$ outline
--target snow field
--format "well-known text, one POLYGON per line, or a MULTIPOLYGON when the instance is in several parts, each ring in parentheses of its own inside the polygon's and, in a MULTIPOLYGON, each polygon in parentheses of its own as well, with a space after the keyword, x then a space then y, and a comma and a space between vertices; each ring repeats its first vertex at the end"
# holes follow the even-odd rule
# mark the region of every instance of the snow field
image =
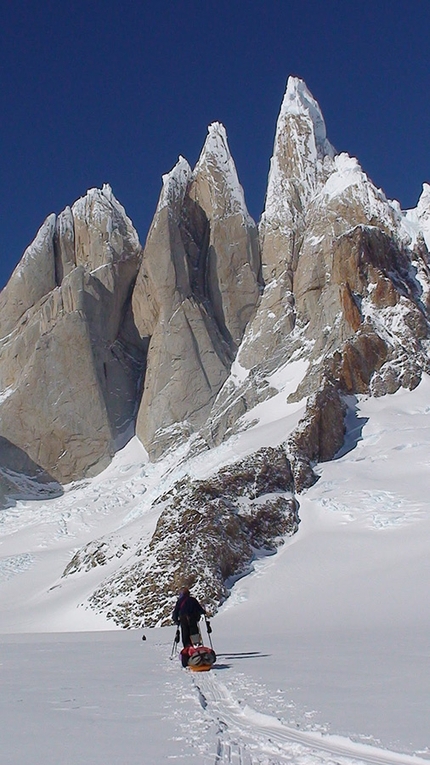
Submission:
MULTIPOLYGON (((252 676, 264 674, 264 664, 275 655, 245 648, 250 636, 232 639, 233 651, 220 653, 215 669, 208 673, 193 673, 182 669, 176 657, 169 662, 173 630, 166 628, 146 631, 147 641, 141 641, 141 631, 5 636, 0 637, 2 692, 0 704, 2 727, 0 741, 3 765, 24 765, 84 762, 93 765, 116 763, 155 765, 172 761, 205 765, 281 765, 289 762, 304 765, 353 765, 420 765, 429 760, 386 750, 344 737, 330 735, 324 727, 317 729, 311 719, 315 713, 300 709, 279 687, 276 693, 252 676)), ((276 655, 285 664, 285 651, 276 655)), ((225 634, 218 642, 226 642, 225 634)))
MULTIPOLYGON (((202 765, 264 765, 332 763, 419 764, 430 759, 430 617, 427 605, 430 587, 428 473, 430 462, 430 379, 425 376, 419 388, 378 399, 350 400, 347 443, 336 459, 317 468, 321 479, 299 498, 301 523, 297 534, 275 555, 255 560, 252 574, 237 581, 231 595, 212 622, 217 668, 207 675, 191 675, 169 658, 175 628, 148 631, 145 643, 139 631, 117 632, 113 624, 85 607, 85 600, 101 580, 119 565, 116 558, 88 572, 61 579, 61 574, 76 548, 99 536, 121 538, 133 545, 137 535, 149 539, 156 522, 150 502, 187 469, 178 457, 151 466, 137 441, 130 443, 98 478, 69 487, 61 498, 20 501, 0 512, 0 643, 1 719, 0 746, 2 765, 54 765, 84 762, 89 765, 180 762, 202 765)), ((229 461, 234 452, 240 457, 268 439, 272 425, 277 439, 295 412, 280 408, 278 421, 270 408, 260 410, 260 422, 211 453, 200 454, 187 466, 199 478, 229 461)))

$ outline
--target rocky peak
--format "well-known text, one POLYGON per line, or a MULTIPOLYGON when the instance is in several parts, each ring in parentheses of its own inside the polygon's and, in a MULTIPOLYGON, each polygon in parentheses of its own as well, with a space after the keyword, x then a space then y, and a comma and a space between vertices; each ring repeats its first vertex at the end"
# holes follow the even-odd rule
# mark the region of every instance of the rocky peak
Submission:
POLYGON ((207 439, 215 443, 235 431, 235 424, 246 411, 274 392, 268 380, 273 372, 290 359, 306 361, 304 379, 290 399, 297 401, 318 391, 328 377, 340 389, 351 393, 371 391, 379 395, 396 390, 399 386, 412 387, 420 380, 420 371, 429 369, 428 345, 430 276, 424 242, 414 253, 411 248, 425 229, 429 206, 429 190, 425 187, 417 210, 402 214, 399 204, 389 201, 381 190, 376 188, 355 159, 344 153, 336 154, 327 140, 324 122, 320 108, 302 81, 290 77, 278 120, 274 148, 269 176, 266 207, 260 226, 262 265, 265 287, 255 318, 248 324, 238 355, 241 379, 228 379, 215 403, 208 428, 207 439))
POLYGON ((199 197, 200 202, 213 221, 218 218, 222 219, 235 214, 241 215, 247 224, 254 228, 255 224, 248 212, 245 201, 243 190, 238 178, 234 161, 230 152, 225 128, 220 122, 213 122, 208 129, 208 134, 199 159, 193 173, 194 190, 192 194, 195 198, 199 197))
POLYGON ((320 108, 302 80, 290 76, 277 122, 273 154, 271 161, 266 199, 266 204, 261 224, 263 234, 267 226, 280 226, 284 232, 288 227, 297 225, 304 213, 306 206, 314 195, 325 176, 325 168, 336 153, 327 138, 325 124, 320 108))
POLYGON ((218 122, 210 127, 199 161, 191 174, 187 161, 181 158, 171 173, 163 177, 163 188, 146 243, 142 264, 133 295, 133 312, 141 337, 148 340, 148 360, 143 395, 137 422, 137 432, 152 458, 159 457, 170 443, 193 432, 203 424, 226 377, 247 323, 255 309, 259 295, 258 279, 260 267, 257 228, 247 211, 243 194, 228 146, 225 130, 218 122))
POLYGON ((130 294, 140 262, 141 250, 136 231, 108 185, 101 190, 93 189, 57 216, 49 216, 26 252, 0 297, 2 321, 0 347, 0 390, 8 390, 8 397, 0 397, 0 465, 15 470, 17 460, 36 475, 41 471, 63 483, 98 470, 107 464, 133 418, 144 361, 144 348, 132 321, 130 309, 130 294))
POLYGON ((319 105, 310 92, 303 80, 296 77, 290 76, 287 82, 287 88, 281 106, 278 124, 280 127, 282 120, 287 120, 289 116, 303 117, 312 128, 311 132, 314 138, 317 157, 322 160, 326 155, 333 157, 335 153, 335 150, 327 139, 325 122, 319 105))
POLYGON ((163 208, 168 208, 169 214, 175 218, 175 220, 179 220, 180 213, 186 190, 191 177, 192 171, 186 159, 179 155, 177 164, 169 173, 162 176, 162 189, 159 200, 155 217, 157 221, 157 216, 163 208))
POLYGON ((209 126, 207 138, 194 171, 188 193, 190 198, 203 212, 208 222, 208 239, 205 244, 206 278, 206 294, 223 337, 235 353, 241 341, 245 327, 254 310, 259 294, 258 278, 260 269, 260 259, 256 224, 248 213, 243 192, 228 144, 225 128, 218 122, 209 126), (241 295, 238 301, 238 290, 241 295))
POLYGON ((0 493, 9 486, 13 470, 32 472, 63 482, 99 471, 134 430, 153 461, 180 446, 155 470, 165 488, 148 491, 145 511, 159 517, 152 540, 141 540, 139 523, 129 525, 126 544, 119 531, 80 550, 66 569, 64 577, 109 563, 109 573, 87 602, 123 626, 160 623, 169 618, 170 601, 179 583, 189 579, 196 591, 208 593, 214 607, 228 595, 228 579, 245 573, 257 551, 274 551, 285 536, 298 531, 297 496, 317 479, 314 464, 332 458, 343 445, 346 407, 356 395, 381 395, 417 385, 424 370, 430 372, 430 263, 430 186, 425 184, 416 209, 404 212, 372 183, 355 158, 335 152, 327 137, 322 112, 303 81, 290 77, 279 115, 268 183, 266 208, 258 231, 248 212, 223 125, 213 122, 194 170, 182 156, 165 177, 143 255, 135 230, 108 185, 92 190, 56 217, 49 215, 0 298, 0 493), (205 474, 205 457, 198 453, 238 434, 217 456, 223 466, 205 474), (186 475, 189 453, 195 454, 198 479, 186 475), (224 463, 240 446, 242 457, 224 463))
POLYGON ((72 213, 74 224, 75 252, 75 259, 76 265, 83 265, 87 270, 92 271, 102 267, 134 256, 135 252, 140 248, 138 236, 122 205, 117 201, 109 185, 105 184, 101 189, 90 189, 86 195, 75 202, 72 208, 72 213))
MULTIPOLYGON (((240 416, 273 392, 270 375, 293 358, 303 362, 304 378, 290 397, 297 399, 318 393, 327 382, 343 391, 384 393, 404 384, 412 387, 428 364, 428 312, 430 304, 430 274, 425 240, 430 241, 430 187, 426 183, 416 209, 405 213, 372 183, 356 159, 345 153, 337 154, 329 141, 321 109, 303 81, 290 76, 278 117, 264 213, 258 230, 249 213, 222 123, 211 124, 200 156, 194 170, 182 156, 164 180, 143 256, 135 229, 108 184, 92 190, 58 215, 48 217, 0 296, 1 352, 0 389, 9 391, 2 399, 2 422, 11 424, 19 403, 21 422, 28 415, 24 392, 39 379, 52 391, 52 413, 58 423, 74 401, 91 434, 81 438, 76 422, 64 428, 70 443, 85 445, 84 457, 63 457, 58 469, 58 454, 70 452, 59 433, 54 457, 35 446, 30 448, 32 461, 45 467, 55 463, 54 471, 62 480, 86 471, 84 464, 100 465, 113 451, 137 413, 137 432, 153 460, 193 433, 212 444, 241 426, 240 416), (64 377, 71 383, 62 411, 56 411, 56 395, 64 377), (73 390, 93 390, 92 410, 98 417, 87 417, 87 406, 73 390), (83 362, 79 370, 63 352, 66 341, 83 362)), ((49 414, 42 430, 34 423, 34 445, 47 442, 43 435, 53 426, 49 414)), ((16 444, 24 443, 24 424, 16 444)))

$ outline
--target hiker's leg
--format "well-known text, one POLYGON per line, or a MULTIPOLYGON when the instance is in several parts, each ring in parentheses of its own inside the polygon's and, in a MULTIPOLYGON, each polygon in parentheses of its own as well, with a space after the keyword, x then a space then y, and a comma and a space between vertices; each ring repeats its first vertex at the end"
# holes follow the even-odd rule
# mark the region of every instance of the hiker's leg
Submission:
POLYGON ((201 642, 201 638, 197 620, 193 619, 191 619, 189 624, 190 636, 191 641, 193 645, 195 645, 201 642))
POLYGON ((184 648, 191 645, 190 631, 190 627, 189 622, 187 617, 185 617, 180 620, 182 639, 183 644, 184 648))

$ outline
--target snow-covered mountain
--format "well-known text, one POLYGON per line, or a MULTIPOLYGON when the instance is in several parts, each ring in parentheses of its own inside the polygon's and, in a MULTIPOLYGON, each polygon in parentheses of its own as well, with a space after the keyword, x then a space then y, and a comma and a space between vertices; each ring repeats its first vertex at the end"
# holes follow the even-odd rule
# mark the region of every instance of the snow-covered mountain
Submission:
MULTIPOLYGON (((143 250, 132 224, 108 185, 92 191, 58 216, 49 215, 0 296, 0 487, 5 519, 19 517, 18 528, 35 500, 47 523, 64 516, 66 546, 61 565, 51 572, 44 585, 61 604, 64 593, 76 593, 74 602, 120 626, 159 625, 169 621, 172 598, 185 580, 215 609, 226 599, 235 580, 251 569, 255 558, 274 551, 300 528, 302 496, 318 479, 316 465, 332 459, 344 446, 357 396, 383 396, 417 388, 430 370, 429 186, 425 186, 416 209, 404 212, 375 187, 355 159, 337 152, 328 140, 321 109, 302 81, 292 77, 288 82, 277 124, 265 208, 258 228, 249 215, 223 125, 213 123, 194 170, 183 157, 165 177, 157 209, 143 250), (100 510, 110 523, 89 523, 88 532, 73 537, 66 508, 86 507, 94 493, 108 495, 100 510), (109 479, 123 469, 124 481, 109 479)), ((33 567, 33 556, 21 550, 18 567, 33 567)))

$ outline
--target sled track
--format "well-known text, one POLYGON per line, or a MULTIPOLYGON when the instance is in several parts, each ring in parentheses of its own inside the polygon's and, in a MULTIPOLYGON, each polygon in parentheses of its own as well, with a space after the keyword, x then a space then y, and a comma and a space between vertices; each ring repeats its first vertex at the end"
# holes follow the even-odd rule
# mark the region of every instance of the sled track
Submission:
POLYGON ((429 765, 429 761, 422 758, 380 749, 375 747, 354 742, 339 736, 323 735, 316 732, 299 731, 284 724, 275 717, 258 712, 245 704, 241 705, 219 679, 215 670, 205 676, 193 677, 193 681, 202 710, 216 725, 216 752, 205 760, 206 765, 283 765, 288 762, 297 765, 345 765, 351 763, 363 763, 367 765, 429 765))

